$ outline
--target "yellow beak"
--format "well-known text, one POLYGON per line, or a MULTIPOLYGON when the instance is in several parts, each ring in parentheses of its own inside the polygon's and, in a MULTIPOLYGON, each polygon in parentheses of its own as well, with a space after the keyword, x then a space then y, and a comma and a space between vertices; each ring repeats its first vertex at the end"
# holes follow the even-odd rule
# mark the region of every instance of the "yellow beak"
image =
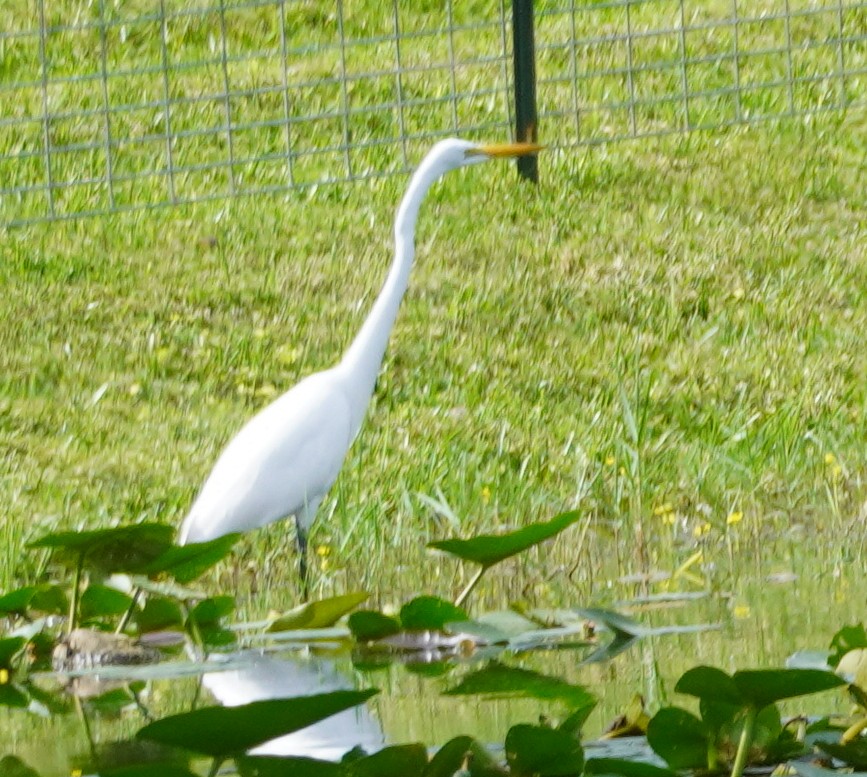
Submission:
POLYGON ((513 157, 525 156, 537 153, 545 147, 535 143, 520 142, 522 143, 512 143, 485 145, 476 147, 473 152, 494 158, 513 157))

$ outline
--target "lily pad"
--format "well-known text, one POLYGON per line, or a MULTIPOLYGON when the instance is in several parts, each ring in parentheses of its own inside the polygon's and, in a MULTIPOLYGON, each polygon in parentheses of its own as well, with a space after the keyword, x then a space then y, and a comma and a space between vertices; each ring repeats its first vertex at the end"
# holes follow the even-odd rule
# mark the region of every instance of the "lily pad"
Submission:
POLYGON ((26 708, 29 703, 29 699, 26 693, 15 684, 11 683, 0 684, 0 706, 19 708, 26 708))
POLYGON ((581 775, 584 765, 584 753, 580 742, 568 733, 543 726, 520 724, 511 728, 506 736, 505 749, 511 777, 550 777, 559 776, 568 777, 581 775))
POLYGON ((348 626, 353 636, 360 642, 367 642, 381 639, 401 632, 401 626, 398 620, 385 615, 377 611, 362 610, 352 613, 348 620, 348 626))
POLYGON ((180 606, 177 602, 171 599, 157 595, 148 597, 147 601, 142 609, 136 612, 134 618, 140 633, 164 630, 174 628, 183 628, 185 619, 180 606))
POLYGON ((303 629, 318 629, 333 626, 339 619, 370 597, 368 593, 359 591, 303 604, 276 618, 268 627, 267 632, 291 631, 303 629))
POLYGON ((144 571, 149 575, 167 574, 180 584, 184 585, 196 579, 228 555, 241 535, 237 532, 221 536, 209 541, 179 546, 171 546, 149 564, 144 571))
POLYGON ((742 697, 758 709, 782 700, 829 690, 846 684, 845 680, 828 671, 808 669, 773 669, 769 670, 744 670, 736 672, 732 678, 742 697))
POLYGON ((400 613, 400 619, 402 627, 407 630, 444 630, 447 624, 456 622, 467 621, 468 615, 463 609, 437 597, 431 596, 419 596, 402 606, 400 613))
POLYGON ((67 614, 69 607, 69 600, 63 587, 59 585, 45 585, 40 587, 31 600, 30 604, 30 608, 35 611, 45 614, 67 614))
POLYGON ((236 758, 239 777, 346 777, 346 772, 342 764, 301 756, 245 756, 236 758))
POLYGON ((76 568, 81 558, 86 567, 106 573, 117 572, 144 573, 151 563, 171 547, 174 528, 167 525, 152 523, 143 523, 134 525, 91 531, 67 531, 48 534, 30 543, 28 547, 53 549, 55 560, 70 568, 76 568))
POLYGON ((259 701, 235 707, 208 707, 164 718, 144 726, 135 736, 219 758, 239 755, 264 742, 299 730, 347 709, 360 705, 378 692, 375 688, 361 691, 337 691, 318 695, 259 701))
POLYGON ((857 770, 867 770, 867 741, 860 737, 843 744, 836 742, 826 742, 820 741, 816 743, 819 748, 829 755, 841 761, 847 765, 857 770))
POLYGON ((675 685, 675 691, 694 696, 701 699, 709 699, 715 702, 730 704, 739 707, 745 705, 745 700, 731 676, 718 668, 707 666, 698 666, 686 671, 675 685))
POLYGON ((83 620, 103 617, 120 615, 127 611, 132 603, 132 598, 116 589, 98 584, 90 584, 82 594, 79 606, 80 615, 83 620))
POLYGON ((11 668, 12 660, 21 650, 28 641, 22 637, 9 637, 0 639, 0 668, 8 670, 11 668))
POLYGON ((647 732, 647 740, 654 752, 658 755, 674 770, 689 769, 698 769, 707 767, 709 742, 708 732, 703 722, 687 711, 676 707, 666 707, 661 709, 651 718, 647 732))
POLYGON ((13 755, 7 755, 0 758, 0 777, 40 777, 39 772, 27 765, 24 761, 13 755))
POLYGON ((570 709, 583 708, 596 702, 591 693, 581 686, 571 684, 561 679, 544 675, 534 671, 506 666, 498 662, 491 662, 488 666, 465 677, 454 687, 445 691, 445 695, 455 696, 478 695, 489 697, 503 696, 533 698, 565 703, 570 709))
POLYGON ((157 764, 151 763, 143 763, 117 767, 108 769, 100 769, 98 777, 153 777, 157 775, 161 777, 199 777, 195 773, 180 765, 164 763, 157 764))
POLYGON ((429 762, 423 772, 424 777, 452 777, 457 773, 463 774, 461 770, 470 758, 472 764, 472 777, 506 777, 507 773, 493 758, 486 748, 476 740, 468 736, 457 736, 442 746, 429 762))
POLYGON ((421 777, 428 763, 426 748, 420 743, 387 747, 373 754, 353 760, 345 766, 344 774, 348 777, 421 777))
POLYGON ((0 615, 25 615, 31 600, 38 590, 38 586, 26 586, 14 590, 0 597, 0 615))
POLYGON ((742 707, 748 705, 760 709, 781 700, 828 690, 845 684, 845 680, 828 671, 808 669, 741 670, 730 676, 721 670, 712 667, 700 666, 687 671, 676 684, 675 691, 716 702, 742 707))
POLYGON ((190 617, 195 620, 200 627, 204 626, 215 625, 223 618, 232 614, 235 607, 235 603, 233 597, 226 595, 207 598, 197 603, 190 613, 190 617))
POLYGON ((570 511, 559 515, 549 521, 534 523, 512 532, 499 535, 479 535, 469 539, 449 539, 429 543, 428 547, 443 551, 466 561, 472 561, 484 567, 489 567, 557 535, 582 517, 582 512, 570 511))

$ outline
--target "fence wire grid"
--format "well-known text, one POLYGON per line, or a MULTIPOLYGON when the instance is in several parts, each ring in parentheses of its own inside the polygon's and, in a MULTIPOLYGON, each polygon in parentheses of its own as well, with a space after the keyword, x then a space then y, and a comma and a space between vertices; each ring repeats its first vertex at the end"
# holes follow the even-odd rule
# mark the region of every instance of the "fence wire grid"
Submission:
MULTIPOLYGON (((511 4, 501 0, 428 1, 334 0, 29 0, 0 8, 0 224, 13 225, 352 181, 405 172, 433 139, 453 134, 497 140, 511 136, 513 91, 511 4)), ((560 146, 597 143, 836 110, 867 104, 867 0, 553 0, 535 3, 539 139, 560 146)))

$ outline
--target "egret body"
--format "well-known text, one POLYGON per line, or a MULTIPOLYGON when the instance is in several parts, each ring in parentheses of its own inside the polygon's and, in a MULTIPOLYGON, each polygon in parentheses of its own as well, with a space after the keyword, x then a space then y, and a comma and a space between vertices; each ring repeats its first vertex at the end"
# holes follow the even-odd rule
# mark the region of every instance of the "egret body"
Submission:
POLYGON ((414 256, 415 227, 421 203, 433 183, 449 170, 497 158, 520 156, 537 152, 541 147, 527 143, 486 146, 451 138, 435 144, 416 170, 398 208, 395 223, 395 255, 383 287, 361 329, 337 366, 308 376, 253 417, 225 447, 181 527, 179 543, 203 542, 231 532, 250 530, 291 515, 295 517, 302 575, 306 585, 306 536, 321 501, 337 477, 348 449, 362 425, 401 299, 406 290, 414 256))

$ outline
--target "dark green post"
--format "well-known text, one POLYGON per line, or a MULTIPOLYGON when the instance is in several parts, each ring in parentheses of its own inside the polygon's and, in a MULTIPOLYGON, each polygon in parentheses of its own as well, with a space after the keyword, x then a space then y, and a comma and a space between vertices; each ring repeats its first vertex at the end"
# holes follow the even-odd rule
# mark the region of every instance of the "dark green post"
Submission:
MULTIPOLYGON (((512 0, 513 18, 513 51, 515 92, 516 142, 537 142, 536 82, 534 32, 533 0, 512 0)), ((518 171, 521 176, 534 182, 538 182, 538 167, 536 154, 517 158, 518 171)))

